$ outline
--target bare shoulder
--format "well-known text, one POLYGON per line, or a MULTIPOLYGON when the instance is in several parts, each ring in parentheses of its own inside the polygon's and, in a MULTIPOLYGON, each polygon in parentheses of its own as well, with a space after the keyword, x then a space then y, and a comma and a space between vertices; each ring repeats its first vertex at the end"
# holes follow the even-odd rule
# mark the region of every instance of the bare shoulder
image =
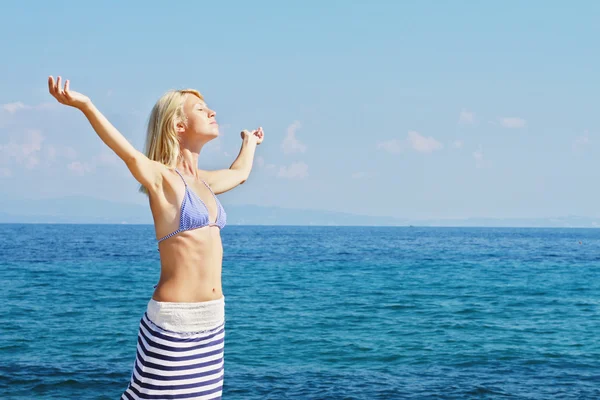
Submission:
POLYGON ((167 166, 159 162, 150 159, 139 151, 137 154, 126 161, 126 165, 135 179, 146 189, 149 194, 161 192, 165 176, 167 175, 168 170, 167 166))

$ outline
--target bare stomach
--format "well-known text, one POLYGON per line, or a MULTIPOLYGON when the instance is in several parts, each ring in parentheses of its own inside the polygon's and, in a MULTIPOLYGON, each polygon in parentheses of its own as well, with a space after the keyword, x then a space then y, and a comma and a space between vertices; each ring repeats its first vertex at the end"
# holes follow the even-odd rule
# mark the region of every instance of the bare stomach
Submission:
POLYGON ((219 299, 223 296, 221 281, 222 260, 223 252, 219 228, 212 226, 193 230, 185 231, 160 243, 161 270, 160 279, 152 297, 155 301, 168 302, 201 302, 219 299))

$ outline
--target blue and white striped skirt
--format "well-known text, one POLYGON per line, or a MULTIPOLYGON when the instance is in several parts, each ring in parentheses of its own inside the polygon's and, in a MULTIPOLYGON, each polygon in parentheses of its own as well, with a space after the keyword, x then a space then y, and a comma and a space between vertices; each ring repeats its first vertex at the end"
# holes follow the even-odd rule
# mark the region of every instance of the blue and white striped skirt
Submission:
POLYGON ((206 400, 221 399, 222 395, 224 368, 224 298, 217 300, 199 303, 169 303, 150 300, 148 307, 140 322, 137 344, 137 353, 129 385, 121 397, 122 400, 153 399, 199 399, 206 400))

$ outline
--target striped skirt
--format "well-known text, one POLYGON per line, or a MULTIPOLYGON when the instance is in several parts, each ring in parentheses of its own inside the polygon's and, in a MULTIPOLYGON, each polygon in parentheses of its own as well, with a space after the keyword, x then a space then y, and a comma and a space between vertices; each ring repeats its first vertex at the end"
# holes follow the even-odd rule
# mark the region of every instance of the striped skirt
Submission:
POLYGON ((224 298, 218 300, 199 303, 167 303, 151 300, 140 322, 137 344, 137 353, 129 385, 121 397, 122 400, 153 399, 199 399, 206 400, 221 399, 222 394, 224 370, 224 298))

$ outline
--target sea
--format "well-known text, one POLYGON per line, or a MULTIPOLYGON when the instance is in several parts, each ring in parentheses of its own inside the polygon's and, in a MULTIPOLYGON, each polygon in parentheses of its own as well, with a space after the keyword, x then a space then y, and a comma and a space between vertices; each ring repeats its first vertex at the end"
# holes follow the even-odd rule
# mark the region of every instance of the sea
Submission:
MULTIPOLYGON (((223 280, 226 308, 224 399, 600 399, 600 229, 247 226, 229 226, 222 230, 224 249, 223 280)), ((139 322, 159 277, 159 255, 151 225, 100 225, 0 224, 0 399, 119 399, 128 384, 134 360, 139 322)))

